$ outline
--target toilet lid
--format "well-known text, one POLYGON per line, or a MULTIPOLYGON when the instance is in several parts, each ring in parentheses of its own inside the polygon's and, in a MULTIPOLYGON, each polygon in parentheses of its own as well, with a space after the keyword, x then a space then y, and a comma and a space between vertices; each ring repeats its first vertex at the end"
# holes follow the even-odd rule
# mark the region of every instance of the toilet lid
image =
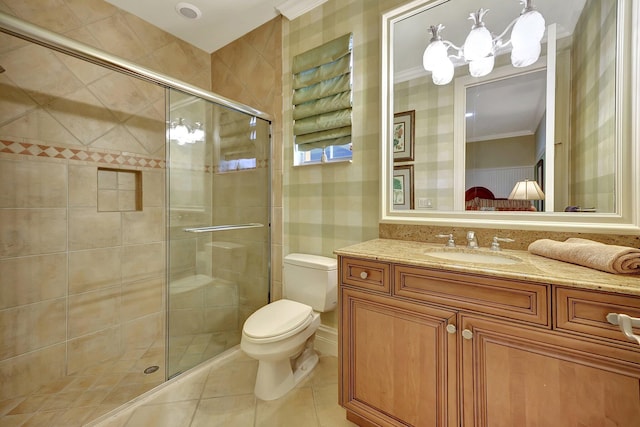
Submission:
POLYGON ((281 336, 285 335, 290 336, 309 325, 312 320, 312 307, 298 302, 282 299, 271 303, 261 308, 252 314, 246 321, 242 330, 246 336, 257 339, 263 339, 281 336))

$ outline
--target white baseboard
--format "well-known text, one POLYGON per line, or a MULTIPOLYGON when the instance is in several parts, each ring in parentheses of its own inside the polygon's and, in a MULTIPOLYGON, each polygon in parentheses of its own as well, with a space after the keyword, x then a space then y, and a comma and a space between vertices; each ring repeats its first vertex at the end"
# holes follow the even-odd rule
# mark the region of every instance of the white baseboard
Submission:
POLYGON ((317 330, 314 344, 314 348, 321 354, 324 355, 336 356, 337 358, 338 352, 338 336, 337 329, 323 325, 321 324, 317 330))

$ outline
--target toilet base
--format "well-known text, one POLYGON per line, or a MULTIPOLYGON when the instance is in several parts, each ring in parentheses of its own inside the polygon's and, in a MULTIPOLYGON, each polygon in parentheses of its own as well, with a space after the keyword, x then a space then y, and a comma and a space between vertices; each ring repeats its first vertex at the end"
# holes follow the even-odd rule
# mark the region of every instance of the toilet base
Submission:
POLYGON ((307 343, 303 352, 294 360, 287 359, 279 361, 270 361, 260 360, 259 362, 254 393, 259 399, 267 401, 278 399, 286 394, 305 378, 314 369, 317 364, 319 359, 318 355, 313 349, 313 339, 311 343, 307 343), (292 361, 294 367, 292 370, 292 361))

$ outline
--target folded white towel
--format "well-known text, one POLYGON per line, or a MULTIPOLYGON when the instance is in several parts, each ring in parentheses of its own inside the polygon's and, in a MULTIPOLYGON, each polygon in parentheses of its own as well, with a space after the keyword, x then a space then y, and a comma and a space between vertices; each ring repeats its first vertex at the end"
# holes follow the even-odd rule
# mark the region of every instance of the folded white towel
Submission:
POLYGON ((563 242, 556 241, 548 239, 541 239, 534 242, 529 245, 528 249, 531 253, 608 272, 613 273, 640 273, 640 249, 629 247, 613 245, 609 245, 587 239, 575 238, 570 238, 563 242))

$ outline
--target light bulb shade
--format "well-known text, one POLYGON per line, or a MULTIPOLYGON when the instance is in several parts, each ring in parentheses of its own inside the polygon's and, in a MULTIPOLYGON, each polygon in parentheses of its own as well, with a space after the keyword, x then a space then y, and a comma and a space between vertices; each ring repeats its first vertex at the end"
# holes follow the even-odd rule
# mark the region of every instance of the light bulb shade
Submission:
POLYGON ((511 62, 514 67, 525 67, 530 65, 534 63, 539 59, 541 51, 541 45, 537 42, 525 44, 518 47, 514 46, 511 53, 511 62))
POLYGON ((514 67, 525 67, 532 64, 538 60, 541 52, 541 41, 544 35, 545 29, 545 21, 543 16, 537 11, 532 9, 521 14, 514 25, 511 35, 511 41, 512 47, 511 60, 514 67))
POLYGON ((205 139, 205 132, 203 128, 203 126, 201 122, 195 122, 194 125, 194 129, 192 130, 192 134, 191 138, 195 144, 196 141, 197 142, 203 142, 205 139))
POLYGON ((430 43, 425 50, 423 56, 423 66, 426 71, 432 71, 437 68, 439 64, 443 61, 448 60, 448 55, 447 48, 443 41, 438 40, 430 43))
POLYGON ((205 134, 204 130, 200 129, 195 129, 192 134, 192 140, 195 142, 203 142, 205 139, 205 134))
POLYGON ((526 181, 520 181, 516 183, 512 191, 508 197, 508 199, 517 200, 544 200, 545 196, 542 190, 536 181, 524 180, 526 181))
POLYGON ((516 48, 533 43, 540 43, 544 35, 545 29, 546 27, 544 18, 537 10, 531 10, 524 13, 519 17, 514 25, 511 35, 511 42, 515 50, 516 48))
POLYGON ((465 40, 463 50, 463 54, 466 61, 472 61, 484 58, 491 54, 493 49, 493 42, 492 37, 488 29, 483 26, 479 26, 472 29, 465 40))
POLYGON ((170 139, 175 140, 181 142, 186 142, 189 138, 189 130, 187 126, 181 123, 179 123, 170 129, 170 139))
POLYGON ((454 74, 454 65, 448 57, 437 66, 432 72, 432 80, 435 85, 445 85, 451 82, 453 78, 454 74))
POLYGON ((472 61, 469 64, 469 72, 471 76, 476 77, 480 77, 488 75, 492 71, 494 67, 495 62, 495 58, 492 54, 484 58, 472 61))

